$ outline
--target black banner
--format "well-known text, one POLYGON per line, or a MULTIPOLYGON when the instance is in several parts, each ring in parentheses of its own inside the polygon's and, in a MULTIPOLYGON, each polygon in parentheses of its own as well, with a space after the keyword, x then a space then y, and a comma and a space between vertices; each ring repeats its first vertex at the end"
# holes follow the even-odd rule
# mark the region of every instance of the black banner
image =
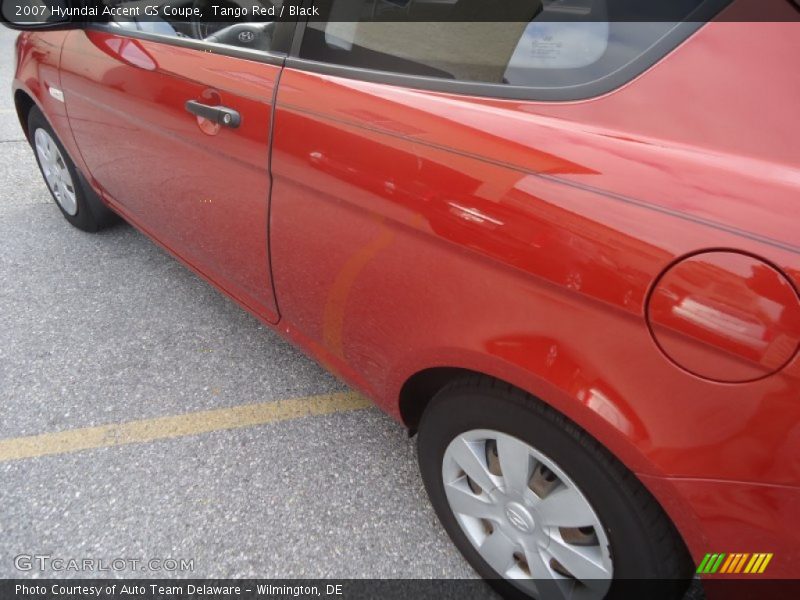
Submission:
POLYGON ((535 21, 568 22, 704 22, 710 20, 749 22, 800 21, 800 0, 481 0, 453 0, 449 2, 438 0, 1 0, 4 21, 18 25, 69 23, 125 23, 171 21, 236 22, 290 21, 337 22, 528 22, 535 21))
MULTIPOLYGON (((388 600, 440 600, 495 599, 499 597, 485 581, 477 580, 355 580, 219 579, 215 580, 181 579, 17 579, 13 580, 0 580, 0 598, 8 600, 197 600, 213 598, 217 600, 252 600, 268 598, 278 600, 324 598, 330 600, 372 600, 378 598, 388 600)), ((800 580, 769 580, 751 576, 746 578, 723 578, 704 581, 695 580, 684 594, 676 592, 679 599, 683 595, 684 600, 785 600, 800 598, 800 580)), ((666 597, 663 592, 677 590, 675 581, 643 580, 614 581, 610 598, 633 598, 666 597)))

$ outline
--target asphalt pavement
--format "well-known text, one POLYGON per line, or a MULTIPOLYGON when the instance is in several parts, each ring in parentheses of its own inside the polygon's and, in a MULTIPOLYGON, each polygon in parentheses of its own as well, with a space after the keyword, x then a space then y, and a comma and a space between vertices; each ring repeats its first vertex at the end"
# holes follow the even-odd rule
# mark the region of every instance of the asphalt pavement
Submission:
POLYGON ((280 407, 282 400, 354 396, 340 382, 124 223, 98 234, 85 234, 67 224, 50 198, 16 117, 10 91, 15 33, 0 27, 0 443, 8 452, 0 452, 0 577, 173 576, 213 577, 468 578, 476 576, 449 541, 429 505, 417 470, 414 444, 402 427, 374 408, 351 409, 342 400, 314 416, 297 416, 280 407), (85 572, 32 567, 14 560, 20 556, 44 555, 111 562, 114 558, 192 560, 194 570, 85 572), (164 416, 194 425, 173 436, 136 434, 120 442, 117 437, 137 424, 152 424, 164 416), (240 407, 255 404, 277 416, 225 426, 240 407), (102 442, 81 450, 79 440, 97 438, 102 442), (25 453, 32 439, 45 450, 25 453))

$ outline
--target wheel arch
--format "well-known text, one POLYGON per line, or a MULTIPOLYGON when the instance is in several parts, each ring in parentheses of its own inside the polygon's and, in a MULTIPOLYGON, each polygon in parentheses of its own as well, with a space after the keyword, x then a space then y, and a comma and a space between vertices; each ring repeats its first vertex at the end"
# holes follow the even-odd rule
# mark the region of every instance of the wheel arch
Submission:
POLYGON ((669 517, 692 556, 696 559, 704 552, 709 544, 699 517, 668 479, 636 446, 634 441, 609 424, 607 420, 566 390, 554 388, 550 382, 525 383, 532 379, 530 373, 523 375, 498 374, 495 370, 470 366, 456 366, 452 365, 427 367, 415 371, 404 380, 399 392, 398 411, 400 418, 412 435, 416 432, 426 407, 437 393, 451 382, 469 376, 479 375, 513 387, 551 407, 584 430, 623 464, 654 497, 665 514, 669 517))
POLYGON ((28 128, 28 119, 31 109, 37 104, 32 96, 24 90, 19 88, 14 91, 14 99, 15 107, 20 124, 21 127, 27 139, 30 140, 28 128))
MULTIPOLYGON (((593 436, 632 471, 655 476, 665 475, 641 448, 647 445, 649 434, 647 427, 637 416, 634 404, 614 387, 612 383, 601 378, 586 357, 570 352, 562 342, 558 360, 567 367, 554 370, 535 368, 508 358, 461 348, 444 348, 417 356, 412 364, 407 364, 396 370, 391 378, 394 384, 388 395, 396 399, 397 404, 395 413, 409 430, 415 431, 427 405, 440 389, 452 381, 473 374, 482 375, 512 386, 538 399, 574 422, 593 436)), ((537 345, 547 347, 551 340, 538 340, 537 345)))
POLYGON ((399 413, 403 423, 412 433, 416 432, 426 407, 434 396, 444 387, 454 380, 473 374, 479 374, 473 370, 455 367, 432 367, 417 372, 410 376, 403 384, 400 391, 398 403, 399 413))
POLYGON ((87 185, 90 181, 89 172, 75 140, 67 116, 65 105, 59 101, 52 98, 43 91, 45 86, 36 79, 30 77, 26 79, 17 77, 12 85, 15 109, 23 132, 27 140, 31 142, 30 133, 28 129, 28 121, 31 110, 35 107, 40 111, 43 117, 56 134, 87 185))

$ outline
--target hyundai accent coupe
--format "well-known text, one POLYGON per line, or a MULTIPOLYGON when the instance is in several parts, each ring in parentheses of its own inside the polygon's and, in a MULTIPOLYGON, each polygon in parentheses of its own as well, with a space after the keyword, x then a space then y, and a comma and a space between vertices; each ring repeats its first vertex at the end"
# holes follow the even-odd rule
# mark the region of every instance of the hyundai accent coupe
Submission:
MULTIPOLYGON (((190 17, 204 0, 173 2, 156 16, 84 19, 73 16, 32 24, 14 16, 5 0, 2 17, 24 31, 18 38, 13 93, 19 118, 51 193, 69 224, 94 232, 120 215, 264 322, 272 326, 417 434, 421 476, 443 527, 475 570, 508 596, 599 598, 620 594, 625 580, 674 582, 653 587, 649 596, 678 597, 711 556, 731 556, 714 577, 800 577, 800 299, 800 88, 798 8, 789 0, 759 0, 756 23, 749 0, 668 2, 667 13, 650 13, 656 4, 611 0, 543 0, 497 3, 472 0, 327 0, 313 3, 321 16, 300 20, 248 18, 225 22, 190 17)), ((145 1, 107 0, 101 6, 132 9, 145 1)), ((284 3, 260 2, 280 14, 284 3)))

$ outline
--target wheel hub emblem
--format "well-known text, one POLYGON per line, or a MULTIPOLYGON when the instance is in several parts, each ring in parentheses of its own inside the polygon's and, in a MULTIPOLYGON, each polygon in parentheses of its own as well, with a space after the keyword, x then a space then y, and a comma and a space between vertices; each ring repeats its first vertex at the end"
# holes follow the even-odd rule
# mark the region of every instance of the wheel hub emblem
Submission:
POLYGON ((512 526, 523 533, 531 533, 533 530, 533 521, 526 509, 517 503, 511 503, 506 508, 506 517, 512 526))
POLYGON ((255 34, 250 31, 243 31, 238 34, 239 40, 244 43, 248 43, 252 42, 255 38, 255 34))

